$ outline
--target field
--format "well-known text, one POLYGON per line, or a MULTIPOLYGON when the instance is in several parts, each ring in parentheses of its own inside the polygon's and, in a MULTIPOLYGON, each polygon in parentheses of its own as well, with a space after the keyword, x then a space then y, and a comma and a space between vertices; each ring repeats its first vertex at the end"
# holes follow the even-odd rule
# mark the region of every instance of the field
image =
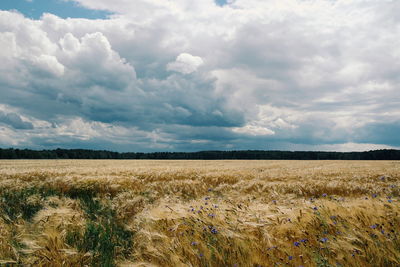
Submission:
POLYGON ((21 264, 40 266, 267 266, 400 266, 400 162, 396 161, 118 161, 61 160, 22 161, 0 161, 0 265, 21 264))

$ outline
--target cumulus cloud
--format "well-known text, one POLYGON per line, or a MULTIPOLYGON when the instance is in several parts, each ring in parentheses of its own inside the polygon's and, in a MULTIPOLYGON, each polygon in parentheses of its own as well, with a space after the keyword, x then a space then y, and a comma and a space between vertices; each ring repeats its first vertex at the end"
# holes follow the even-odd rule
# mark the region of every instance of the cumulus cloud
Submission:
POLYGON ((187 53, 182 53, 177 57, 175 61, 168 64, 167 66, 167 70, 179 72, 183 74, 189 74, 194 72, 204 63, 201 57, 193 56, 187 53))
POLYGON ((329 1, 270 0, 198 1, 189 3, 184 1, 139 0, 135 1, 73 0, 84 7, 109 11, 114 13, 106 20, 63 19, 51 14, 45 14, 38 20, 29 19, 16 12, 0 11, 0 103, 15 109, 1 113, 0 120, 3 139, 12 132, 21 145, 45 147, 58 143, 97 146, 106 143, 108 148, 121 149, 124 144, 133 150, 150 148, 168 150, 301 148, 320 149, 328 148, 349 149, 399 146, 397 135, 400 97, 398 93, 400 61, 400 4, 396 1, 345 0, 329 1), (114 135, 104 129, 113 129, 114 135), (138 135, 129 134, 130 130, 138 135))

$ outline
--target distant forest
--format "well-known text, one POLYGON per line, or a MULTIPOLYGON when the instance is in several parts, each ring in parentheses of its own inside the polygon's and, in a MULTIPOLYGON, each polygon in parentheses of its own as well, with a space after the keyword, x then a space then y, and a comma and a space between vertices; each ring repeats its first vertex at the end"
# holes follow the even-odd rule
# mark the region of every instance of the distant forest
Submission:
POLYGON ((8 148, 10 149, 0 149, 0 159, 149 159, 172 160, 220 160, 224 159, 229 160, 304 160, 400 160, 400 150, 395 150, 389 149, 368 151, 364 152, 329 152, 307 151, 271 151, 253 150, 231 151, 210 151, 188 152, 153 152, 149 153, 133 152, 123 153, 100 150, 72 149, 38 150, 20 149, 8 148))

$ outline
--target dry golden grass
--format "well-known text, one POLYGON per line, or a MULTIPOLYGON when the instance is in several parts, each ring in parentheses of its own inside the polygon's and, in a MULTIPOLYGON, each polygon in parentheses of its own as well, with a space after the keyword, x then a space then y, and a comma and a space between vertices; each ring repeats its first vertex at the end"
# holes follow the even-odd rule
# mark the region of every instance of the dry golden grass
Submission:
POLYGON ((400 162, 396 161, 151 161, 134 161, 44 160, 20 161, 0 161, 0 264, 14 263, 44 266, 295 266, 400 266, 400 162))

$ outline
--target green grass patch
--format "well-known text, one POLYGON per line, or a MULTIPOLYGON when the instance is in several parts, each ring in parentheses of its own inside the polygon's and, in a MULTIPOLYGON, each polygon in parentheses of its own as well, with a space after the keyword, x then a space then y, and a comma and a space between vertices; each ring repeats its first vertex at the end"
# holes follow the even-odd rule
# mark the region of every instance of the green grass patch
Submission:
POLYGON ((132 239, 133 235, 132 231, 127 230, 122 222, 118 220, 115 212, 109 204, 104 204, 99 200, 94 198, 89 194, 82 194, 79 200, 82 209, 88 219, 83 232, 77 230, 67 232, 66 243, 77 248, 81 252, 85 253, 88 252, 92 253, 92 266, 115 266, 115 259, 119 256, 128 256, 131 248, 133 244, 132 239))
POLYGON ((42 200, 43 196, 39 192, 37 188, 33 187, 29 188, 25 188, 20 190, 12 189, 2 189, 0 196, 0 205, 1 215, 7 222, 14 221, 19 218, 26 220, 30 220, 37 212, 43 208, 42 200))

